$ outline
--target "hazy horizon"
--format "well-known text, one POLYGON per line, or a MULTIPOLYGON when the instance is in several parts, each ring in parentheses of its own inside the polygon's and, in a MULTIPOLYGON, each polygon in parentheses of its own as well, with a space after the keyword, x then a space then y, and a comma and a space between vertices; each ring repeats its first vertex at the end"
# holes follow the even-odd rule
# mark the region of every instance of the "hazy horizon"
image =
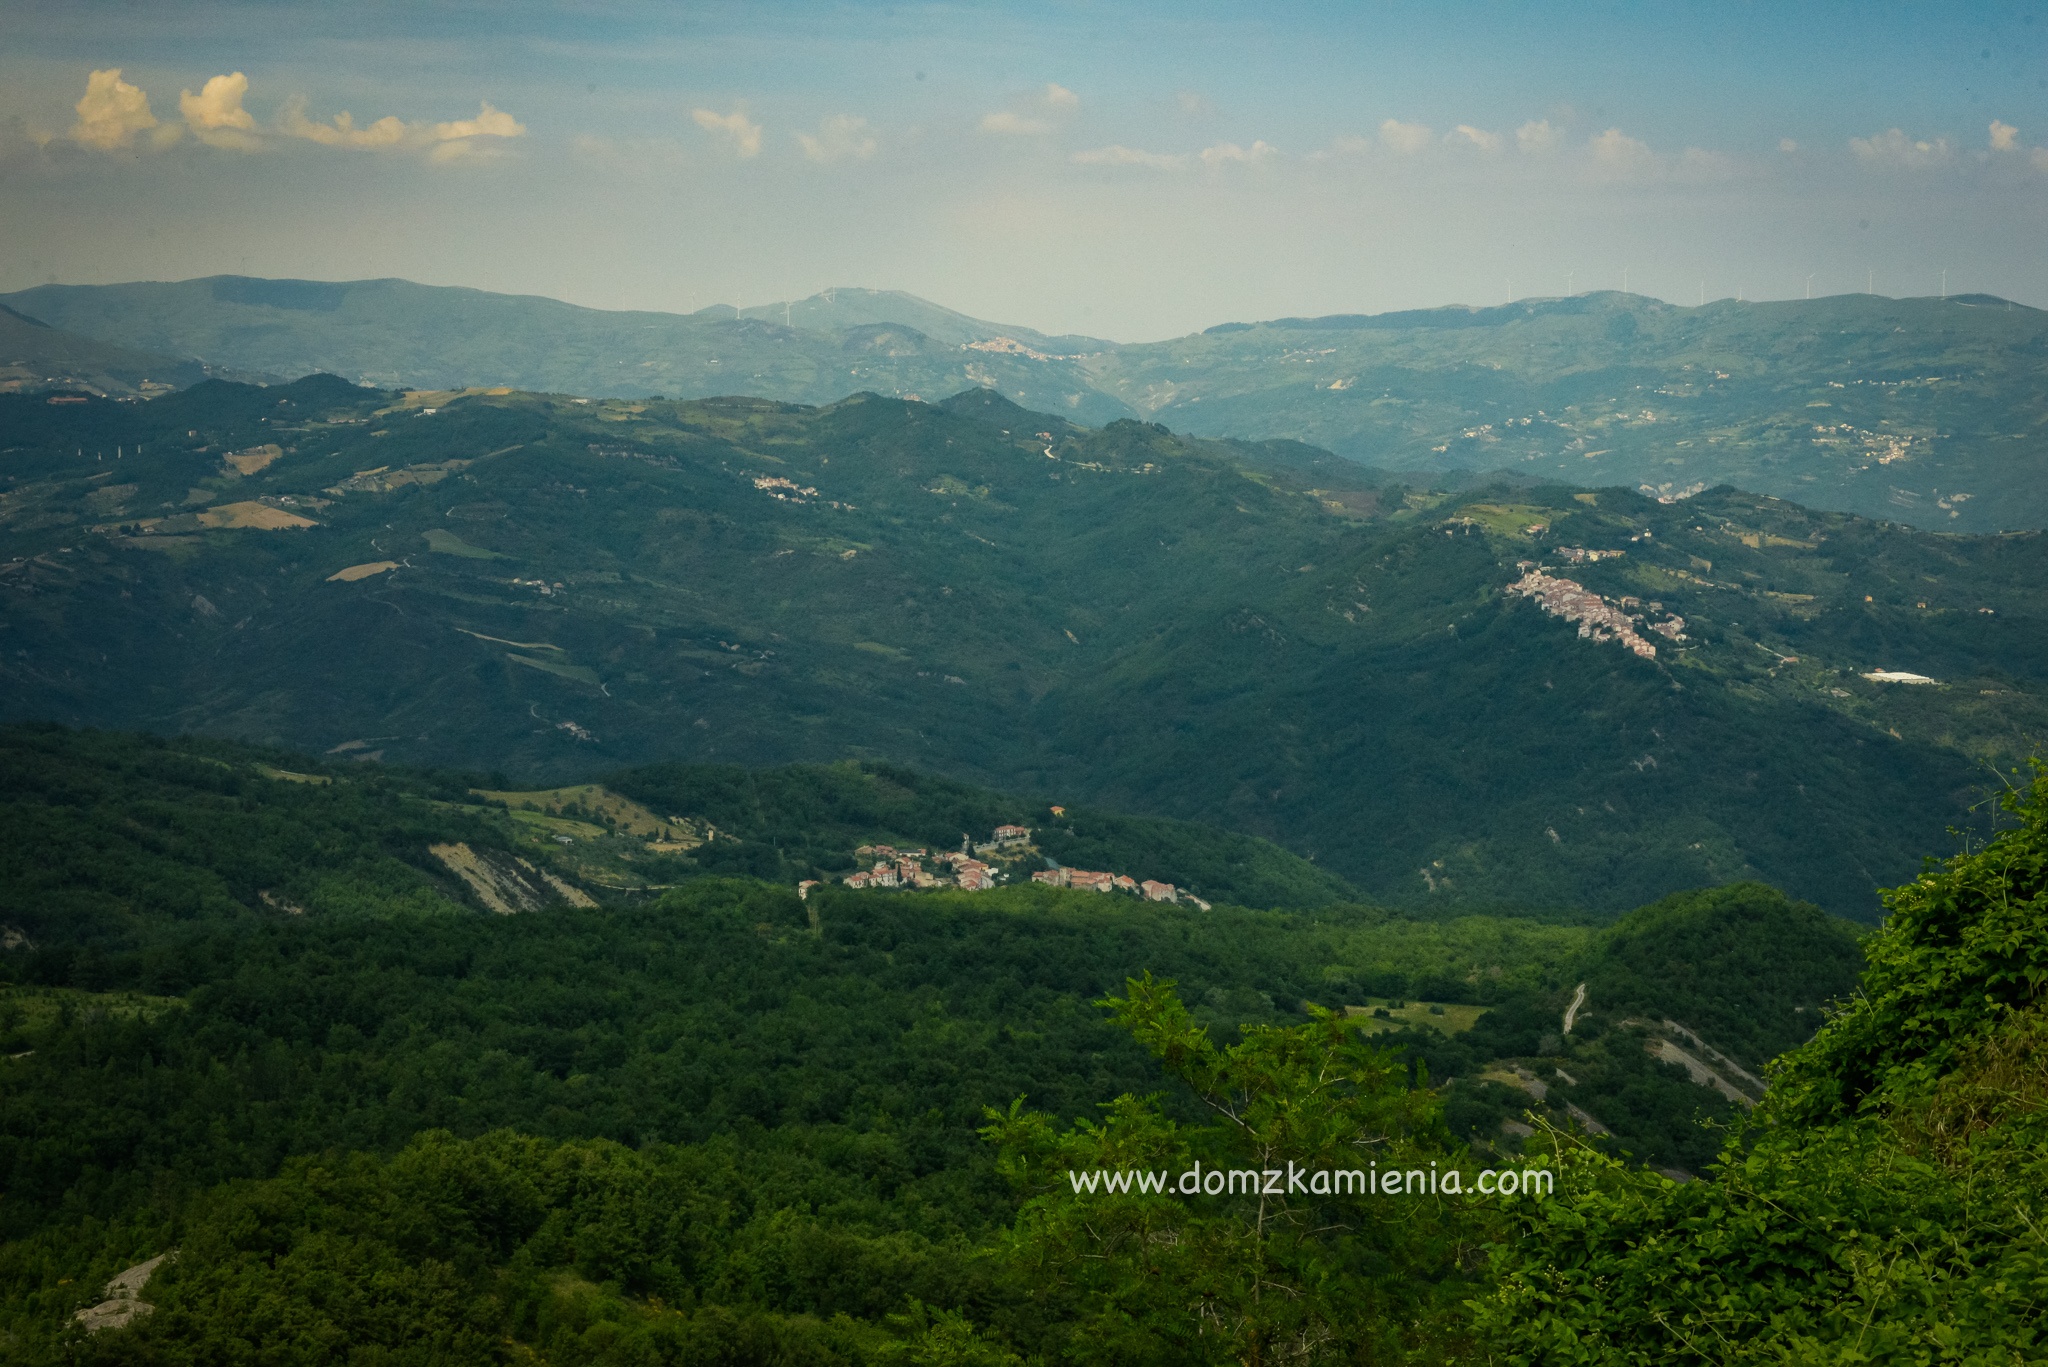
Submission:
POLYGON ((1846 294, 1937 295, 1978 292, 2047 305, 2048 25, 2038 7, 1611 7, 1237 6, 921 5, 368 7, 212 4, 177 11, 14 2, 0 72, 0 288, 241 274, 316 279, 396 278, 558 298, 594 308, 680 311, 804 298, 832 285, 901 290, 980 318, 1125 341, 1181 335, 1223 321, 1504 301, 1621 288, 1676 303, 1846 294))
MULTIPOLYGON (((514 297, 537 298, 603 312, 640 312, 687 316, 690 312, 712 314, 731 309, 734 317, 765 312, 773 322, 773 310, 785 304, 797 305, 849 291, 862 290, 877 294, 899 294, 985 323, 1044 331, 1017 319, 972 315, 942 299, 931 299, 908 290, 841 282, 800 298, 737 302, 717 299, 692 311, 629 305, 590 304, 533 291, 489 290, 482 292, 514 297)), ((1269 312, 1208 320, 1183 332, 1152 337, 1111 337, 1096 333, 1078 332, 1066 335, 1085 336, 1120 345, 1137 345, 1195 335, 1206 328, 1229 323, 1255 324, 1293 317, 1336 316, 1465 308, 1477 310, 1502 306, 1507 303, 1532 304, 1552 302, 1563 298, 1618 294, 1684 309, 1699 305, 1663 300, 1639 292, 1584 288, 1573 295, 1541 294, 1521 295, 1512 300, 1480 304, 1458 299, 1386 310, 1317 311, 1292 314, 1269 312)), ((349 285, 394 282, 430 288, 477 288, 458 284, 441 285, 402 276, 348 277, 290 276, 250 277, 234 272, 217 272, 212 275, 97 282, 62 281, 42 282, 59 286, 104 286, 178 284, 202 279, 237 278, 349 285)), ((1712 299, 1707 304, 1765 304, 1802 302, 1789 299, 1712 299)), ((1978 291, 1950 291, 1951 296, 1970 293, 2033 309, 2042 307, 1978 291)), ((1814 294, 1808 302, 1824 302, 1829 298, 1865 296, 1863 291, 1844 291, 1834 295, 1814 294)), ((1873 296, 1898 301, 1938 298, 1934 295, 1887 295, 1877 290, 1873 296)))

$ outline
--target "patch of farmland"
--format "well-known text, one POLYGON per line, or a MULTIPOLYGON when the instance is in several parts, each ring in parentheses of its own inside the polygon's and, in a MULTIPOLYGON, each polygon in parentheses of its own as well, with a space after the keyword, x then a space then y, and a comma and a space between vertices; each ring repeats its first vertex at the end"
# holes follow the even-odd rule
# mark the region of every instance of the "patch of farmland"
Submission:
POLYGON ((1427 1028, 1446 1034, 1457 1034, 1471 1029, 1488 1009, 1481 1006, 1369 997, 1364 1005, 1352 1005, 1345 1008, 1348 1017, 1365 1033, 1369 1034, 1408 1028, 1427 1028))
POLYGON ((209 508, 197 514, 199 525, 210 528, 276 530, 303 529, 319 525, 311 519, 258 501, 240 501, 209 508))
POLYGON ((387 560, 362 564, 346 567, 327 577, 326 582, 354 582, 369 578, 398 568, 398 562, 387 560))
POLYGON ((228 454, 223 457, 224 462, 242 476, 254 475, 281 458, 284 452, 279 444, 267 443, 228 454))
POLYGON ((470 544, 457 535, 445 529, 435 528, 422 534, 430 552, 480 560, 492 560, 509 558, 501 553, 470 544))
POLYGON ((707 823, 682 817, 662 817, 646 807, 596 784, 584 784, 546 790, 522 791, 472 790, 475 796, 506 808, 515 819, 525 821, 556 820, 592 833, 582 839, 613 832, 638 837, 664 852, 685 850, 704 843, 716 833, 707 823))

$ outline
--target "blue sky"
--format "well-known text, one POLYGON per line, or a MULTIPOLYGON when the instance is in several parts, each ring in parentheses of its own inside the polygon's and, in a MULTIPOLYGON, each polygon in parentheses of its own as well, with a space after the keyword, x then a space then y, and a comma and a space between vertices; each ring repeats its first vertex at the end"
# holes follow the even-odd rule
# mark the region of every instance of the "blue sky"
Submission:
POLYGON ((1422 306, 1627 286, 1674 300, 1881 291, 1982 291, 2048 304, 2048 5, 1527 5, 1486 4, 122 5, 0 3, 0 286, 238 273, 339 278, 392 275, 630 308, 764 302, 843 284, 905 289, 985 317, 1127 339, 1168 335, 1231 319, 1422 306))

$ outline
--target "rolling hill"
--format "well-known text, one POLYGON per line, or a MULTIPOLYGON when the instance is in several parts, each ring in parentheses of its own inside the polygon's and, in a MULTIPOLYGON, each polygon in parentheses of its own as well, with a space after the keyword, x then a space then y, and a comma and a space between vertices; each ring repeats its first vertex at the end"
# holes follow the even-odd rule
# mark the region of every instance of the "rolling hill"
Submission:
POLYGON ((781 305, 743 312, 718 307, 693 314, 594 310, 544 298, 381 280, 330 283, 228 276, 178 282, 85 287, 46 285, 5 297, 3 302, 63 327, 132 346, 200 355, 217 364, 294 377, 325 371, 373 386, 435 388, 487 385, 605 397, 751 395, 808 403, 830 403, 858 390, 939 398, 967 386, 990 385, 1029 406, 1096 423, 1131 414, 1123 404, 1096 391, 1075 359, 1042 350, 1081 339, 1052 339, 1018 329, 1007 343, 990 341, 1000 330, 904 294, 845 290, 798 305, 804 325, 785 326, 781 305))
POLYGON ((1506 470, 1582 486, 1624 486, 1670 499, 1725 483, 1823 508, 1935 529, 1977 532, 2048 526, 2048 314, 1985 296, 1905 300, 1856 295, 1814 300, 1677 307, 1631 294, 1599 293, 1505 305, 1223 324, 1193 336, 1135 345, 1057 336, 969 317, 898 291, 842 289, 783 304, 677 313, 597 311, 548 300, 381 280, 338 283, 217 277, 173 283, 39 287, 5 297, 14 308, 89 337, 273 375, 327 371, 369 384, 434 388, 491 385, 608 397, 744 395, 820 405, 859 391, 934 399, 969 385, 992 387, 1024 406, 1093 424, 1138 415, 1202 436, 1306 441, 1375 467, 1428 475, 1506 470))
POLYGON ((1590 486, 1622 485, 1670 498, 1726 483, 1814 506, 1941 529, 1985 531, 2048 526, 2048 314, 1985 296, 1903 300, 1857 295, 1812 300, 1677 307, 1637 296, 1604 293, 1486 308, 1281 320, 1108 352, 1092 368, 1097 385, 1151 417, 1197 433, 1300 439, 1391 470, 1510 470, 1590 486))
POLYGON ((111 396, 155 397, 200 382, 212 373, 203 363, 135 350, 66 332, 0 304, 0 394, 61 390, 111 396))
POLYGON ((211 733, 303 749, 500 771, 534 787, 634 764, 883 760, 1005 790, 1223 826, 1272 839, 1379 897, 1411 906, 1576 905, 1614 912, 1687 887, 1755 876, 1841 914, 1873 915, 1875 886, 1902 878, 1956 826, 1982 827, 1979 795, 2042 734, 2044 539, 1932 535, 1722 489, 1671 505, 1628 492, 1517 484, 1427 492, 1298 444, 1206 442, 1127 420, 1094 430, 1024 411, 981 389, 937 405, 862 395, 819 409, 759 400, 634 403, 503 392, 389 394, 315 377, 273 389, 212 382, 145 405, 0 399, 11 449, 0 504, 0 690, 8 717, 211 733))

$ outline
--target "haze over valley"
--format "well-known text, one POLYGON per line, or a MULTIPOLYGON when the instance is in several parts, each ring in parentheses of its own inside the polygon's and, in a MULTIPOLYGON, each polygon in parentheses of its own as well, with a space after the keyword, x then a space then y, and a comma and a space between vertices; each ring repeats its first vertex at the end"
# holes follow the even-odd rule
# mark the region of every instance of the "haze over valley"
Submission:
MULTIPOLYGON (((1513 305, 1226 323, 1174 341, 1127 345, 977 320, 899 292, 841 288, 786 305, 708 308, 692 315, 600 312, 548 300, 382 281, 328 283, 225 278, 166 284, 36 288, 4 297, 8 307, 69 334, 243 374, 336 374, 366 385, 436 389, 496 386, 610 397, 753 395, 821 405, 861 391, 938 400, 968 386, 992 387, 1022 406, 1091 424, 1137 416, 1197 435, 1306 441, 1376 468, 1431 477, 1486 470, 1590 486, 1620 485, 1668 499, 1725 483, 1818 507, 1954 531, 2019 530, 2048 522, 2042 479, 2048 314, 1987 296, 1896 300, 1867 296, 1685 308, 1614 292, 1521 301, 1513 305)), ((13 344, 24 363, 39 353, 25 338, 13 344)), ((33 378, 60 373, 55 352, 33 378)))

